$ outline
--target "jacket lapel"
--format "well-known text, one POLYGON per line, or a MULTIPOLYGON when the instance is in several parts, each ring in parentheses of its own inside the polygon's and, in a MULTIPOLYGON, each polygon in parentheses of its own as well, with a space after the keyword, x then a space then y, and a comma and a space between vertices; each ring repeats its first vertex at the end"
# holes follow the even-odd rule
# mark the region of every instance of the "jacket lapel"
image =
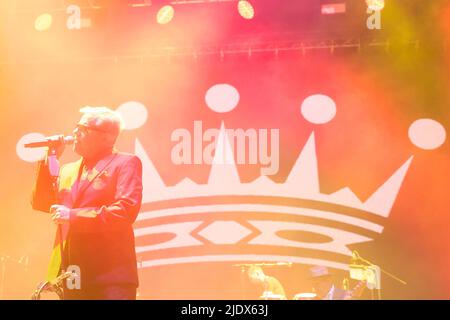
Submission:
POLYGON ((83 163, 82 158, 80 158, 74 167, 74 169, 73 173, 75 181, 73 183, 71 189, 71 203, 73 207, 73 205, 77 196, 77 193, 80 188, 80 179, 83 163))
POLYGON ((71 207, 75 208, 77 207, 82 196, 92 183, 106 168, 114 159, 116 157, 117 153, 113 153, 109 155, 98 161, 93 170, 92 174, 89 174, 87 178, 84 182, 85 183, 80 183, 77 189, 76 195, 74 199, 73 206, 71 207))

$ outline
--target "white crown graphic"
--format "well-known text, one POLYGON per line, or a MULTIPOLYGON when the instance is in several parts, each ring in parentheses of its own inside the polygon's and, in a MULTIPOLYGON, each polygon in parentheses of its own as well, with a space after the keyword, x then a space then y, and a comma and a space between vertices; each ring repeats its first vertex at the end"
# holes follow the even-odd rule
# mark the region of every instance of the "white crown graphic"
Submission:
MULTIPOLYGON (((207 184, 198 184, 187 178, 172 186, 168 186, 164 183, 139 139, 135 138, 134 147, 143 164, 143 204, 134 227, 136 240, 136 248, 141 268, 182 263, 254 261, 267 262, 287 262, 311 265, 322 265, 346 271, 351 251, 348 246, 373 240, 381 234, 413 158, 409 157, 366 201, 362 201, 347 187, 330 194, 325 194, 320 191, 314 130, 310 135, 285 181, 280 184, 263 175, 249 183, 242 183, 235 164, 233 151, 223 121, 216 141, 214 156, 207 184)), ((429 150, 437 148, 446 141, 446 130, 441 124, 431 119, 420 119, 412 122, 408 132, 411 142, 419 148, 429 150)), ((334 117, 336 107, 332 99, 323 95, 314 95, 304 99, 301 110, 305 119, 316 124, 326 123, 334 117)), ((227 84, 218 84, 210 88, 205 97, 206 103, 213 111, 221 113, 230 111, 238 104, 239 94, 235 88, 227 84)), ((147 111, 145 106, 137 102, 126 102, 117 109, 124 117, 128 131, 137 128, 145 123, 147 111)), ((17 145, 17 153, 21 159, 31 162, 39 160, 45 154, 40 150, 23 148, 24 143, 44 138, 41 133, 29 133, 21 138, 17 145)))
MULTIPOLYGON (((330 194, 324 194, 320 192, 315 135, 311 133, 284 183, 276 183, 266 176, 262 176, 249 183, 241 183, 223 121, 222 123, 207 184, 198 184, 187 178, 172 186, 166 186, 138 138, 135 139, 135 153, 143 161, 143 206, 135 224, 136 248, 141 268, 182 263, 254 261, 287 262, 312 265, 322 265, 347 271, 351 251, 348 246, 373 240, 381 233, 413 158, 409 157, 364 203, 347 187, 330 194), (298 235, 306 236, 298 241, 298 235)), ((424 149, 431 149, 439 146, 445 139, 445 131, 439 123, 430 119, 420 119, 411 125, 409 135, 414 144, 424 149), (432 142, 419 139, 420 133, 431 129, 438 137, 432 142)))
MULTIPOLYGON (((184 256, 189 246, 195 248, 210 243, 215 244, 217 247, 241 243, 243 239, 248 238, 247 245, 291 248, 323 251, 345 256, 352 256, 348 245, 372 240, 374 235, 383 232, 383 222, 388 216, 413 157, 411 157, 364 203, 347 187, 331 194, 321 194, 319 188, 314 133, 312 133, 285 182, 277 184, 264 175, 250 183, 241 183, 235 166, 217 161, 213 163, 207 184, 196 184, 187 178, 173 186, 166 186, 162 180, 138 139, 136 139, 135 152, 143 161, 144 190, 143 201, 143 208, 139 214, 135 229, 135 238, 159 234, 170 233, 177 235, 162 243, 143 245, 141 240, 135 251, 139 254, 178 248, 184 248, 183 255, 147 260, 142 263, 143 267, 166 264, 208 261, 287 261, 295 263, 320 264, 336 268, 345 269, 347 264, 310 257, 297 257, 292 254, 267 254, 274 249, 268 248, 266 254, 251 253, 241 254, 215 254, 202 254, 194 256, 184 256), (287 230, 319 234, 326 236, 330 241, 315 243, 306 243, 285 239, 275 234, 283 230, 287 230), (314 219, 330 221, 364 230, 363 234, 372 234, 372 237, 353 232, 318 224, 294 222, 314 219), (234 199, 233 203, 202 201, 202 197, 219 199, 223 197, 234 199), (290 216, 300 218, 291 220, 275 220, 277 215, 290 216), (195 205, 181 205, 180 199, 190 199, 195 205), (250 217, 244 225, 241 221, 246 213, 250 217), (329 210, 330 204, 339 210, 329 210), (253 237, 249 238, 256 230, 260 230, 253 237), (264 216, 272 218, 267 221, 264 216), (260 201, 264 198, 271 201, 260 201), (345 214, 351 210, 353 214, 345 214)), ((231 152, 229 144, 219 143, 224 139, 219 139, 216 151, 216 156, 222 153, 231 152)), ((222 126, 221 135, 225 135, 224 126, 222 126)))

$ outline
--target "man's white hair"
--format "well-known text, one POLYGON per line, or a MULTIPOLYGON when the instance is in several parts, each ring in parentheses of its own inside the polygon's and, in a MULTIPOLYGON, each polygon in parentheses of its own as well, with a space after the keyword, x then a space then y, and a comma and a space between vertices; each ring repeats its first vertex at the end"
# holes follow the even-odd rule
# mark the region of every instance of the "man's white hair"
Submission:
POLYGON ((102 106, 98 107, 86 106, 78 110, 83 114, 82 119, 83 117, 87 121, 89 125, 97 128, 107 133, 115 134, 116 136, 123 130, 124 126, 124 122, 121 115, 117 112, 107 107, 102 106))

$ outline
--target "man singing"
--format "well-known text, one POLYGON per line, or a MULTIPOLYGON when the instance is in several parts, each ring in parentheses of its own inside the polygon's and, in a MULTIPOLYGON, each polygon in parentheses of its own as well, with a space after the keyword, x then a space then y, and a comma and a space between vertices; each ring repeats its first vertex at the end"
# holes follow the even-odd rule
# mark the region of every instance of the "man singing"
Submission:
MULTIPOLYGON (((48 164, 48 157, 39 163, 32 199, 33 209, 51 213, 52 219, 59 227, 60 233, 56 238, 49 269, 48 280, 52 280, 64 270, 79 270, 78 280, 80 285, 67 287, 64 283, 64 299, 135 299, 138 282, 134 237, 132 225, 140 209, 142 197, 142 165, 140 159, 134 155, 117 152, 113 147, 122 127, 122 121, 119 114, 105 107, 85 107, 80 110, 83 115, 73 132, 74 138, 73 150, 82 157, 78 161, 66 164, 60 167, 56 193, 52 188, 52 178, 49 173, 48 164), (60 245, 63 241, 62 251, 60 245)), ((56 153, 60 156, 65 146, 61 142, 57 147, 56 153)))

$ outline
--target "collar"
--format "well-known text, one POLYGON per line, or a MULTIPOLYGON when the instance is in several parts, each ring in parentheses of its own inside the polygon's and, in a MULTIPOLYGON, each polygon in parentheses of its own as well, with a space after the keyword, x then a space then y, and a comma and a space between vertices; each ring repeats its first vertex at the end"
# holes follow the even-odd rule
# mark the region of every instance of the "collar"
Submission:
POLYGON ((83 157, 82 160, 82 165, 90 169, 96 166, 97 163, 107 157, 108 157, 113 154, 117 153, 118 152, 114 149, 107 149, 103 151, 90 158, 87 158, 83 157))

